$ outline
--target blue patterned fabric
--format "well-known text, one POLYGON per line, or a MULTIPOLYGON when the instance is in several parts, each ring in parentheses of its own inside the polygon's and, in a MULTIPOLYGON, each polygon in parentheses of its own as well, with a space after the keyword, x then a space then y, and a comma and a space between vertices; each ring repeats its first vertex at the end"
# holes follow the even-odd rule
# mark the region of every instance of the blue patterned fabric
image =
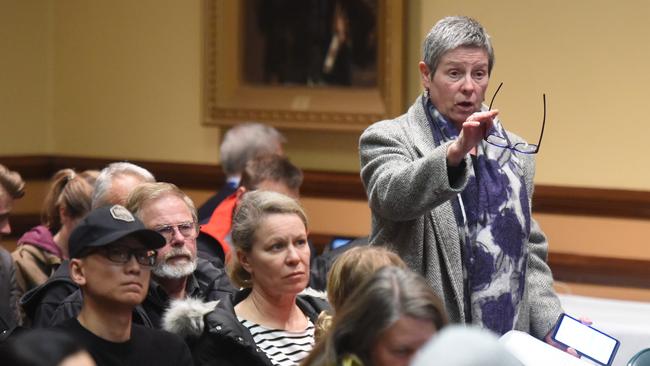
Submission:
MULTIPOLYGON (((466 313, 468 319, 499 334, 503 334, 513 329, 519 302, 523 297, 527 257, 526 248, 531 222, 528 196, 517 154, 508 149, 504 149, 482 142, 477 148, 477 154, 473 156, 467 185, 454 204, 456 217, 462 242, 462 252, 466 313)), ((428 100, 426 108, 434 138, 438 145, 457 138, 459 133, 455 125, 446 120, 428 100)), ((505 132, 495 119, 495 129, 505 136, 505 132)))

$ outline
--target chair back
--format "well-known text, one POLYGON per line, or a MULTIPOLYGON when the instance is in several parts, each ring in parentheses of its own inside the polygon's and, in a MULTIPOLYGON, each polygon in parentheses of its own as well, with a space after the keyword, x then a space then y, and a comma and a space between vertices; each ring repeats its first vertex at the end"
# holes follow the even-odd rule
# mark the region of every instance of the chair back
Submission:
POLYGON ((627 366, 650 366, 650 348, 647 348, 642 350, 637 353, 628 361, 627 366))

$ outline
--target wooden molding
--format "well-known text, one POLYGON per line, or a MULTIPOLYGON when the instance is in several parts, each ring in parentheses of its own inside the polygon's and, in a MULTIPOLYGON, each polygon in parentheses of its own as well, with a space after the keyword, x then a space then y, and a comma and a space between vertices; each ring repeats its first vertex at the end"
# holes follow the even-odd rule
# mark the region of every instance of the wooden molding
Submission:
POLYGON ((618 286, 638 288, 650 288, 650 261, 646 260, 592 256, 561 253, 554 253, 549 253, 548 263, 553 272, 554 279, 558 281, 593 284, 609 286, 618 286))
MULTIPOLYGON (((551 252, 548 259, 548 263, 552 270, 555 281, 590 284, 608 286, 617 286, 650 289, 650 261, 633 259, 600 257, 574 254, 556 253, 551 252)), ((17 214, 11 216, 11 221, 13 232, 18 233, 23 233, 39 223, 39 214, 17 214)), ((310 233, 310 239, 320 253, 328 245, 334 236, 328 234, 310 233)), ((16 236, 11 236, 10 240, 15 244, 16 236)), ((7 250, 12 250, 13 246, 8 246, 7 250)))
MULTIPOLYGON (((547 185, 536 185, 533 203, 533 210, 538 213, 553 213, 557 214, 650 219, 650 192, 626 190, 577 187, 567 187, 547 185)), ((171 182, 183 188, 215 191, 223 184, 224 176, 217 164, 207 164, 130 160, 148 169, 161 181, 171 182)), ((118 158, 96 158, 69 156, 24 156, 0 157, 0 162, 8 167, 21 173, 24 179, 33 180, 47 180, 59 169, 71 167, 78 170, 91 169, 101 169, 112 161, 125 160, 118 158)), ((302 195, 308 197, 359 200, 367 200, 366 195, 358 173, 350 173, 314 170, 305 170, 303 185, 301 189, 302 195)))

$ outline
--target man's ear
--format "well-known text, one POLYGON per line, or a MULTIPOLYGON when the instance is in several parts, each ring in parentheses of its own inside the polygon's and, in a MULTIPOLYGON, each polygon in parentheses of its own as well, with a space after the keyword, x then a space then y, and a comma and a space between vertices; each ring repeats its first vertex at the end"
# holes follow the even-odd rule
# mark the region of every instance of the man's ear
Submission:
POLYGON ((82 286, 86 284, 85 269, 83 265, 83 260, 76 258, 71 259, 69 264, 70 274, 71 279, 78 285, 82 286))
POLYGON ((240 250, 236 250, 237 259, 243 268, 252 275, 253 271, 252 272, 252 267, 250 263, 248 255, 244 251, 240 250))

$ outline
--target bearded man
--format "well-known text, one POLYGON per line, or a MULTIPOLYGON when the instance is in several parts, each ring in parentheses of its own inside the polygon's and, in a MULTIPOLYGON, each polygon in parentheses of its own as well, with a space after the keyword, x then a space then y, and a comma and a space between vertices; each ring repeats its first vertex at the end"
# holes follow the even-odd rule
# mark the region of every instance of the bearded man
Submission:
POLYGON ((218 268, 208 261, 197 257, 196 240, 198 233, 198 227, 196 209, 191 199, 175 185, 168 183, 146 183, 140 185, 131 192, 126 204, 127 209, 142 221, 146 227, 161 234, 166 240, 166 245, 158 250, 156 263, 152 269, 152 277, 148 295, 142 305, 155 328, 160 328, 163 314, 168 307, 171 300, 185 299, 189 297, 206 302, 228 298, 235 291, 223 269, 218 268))

